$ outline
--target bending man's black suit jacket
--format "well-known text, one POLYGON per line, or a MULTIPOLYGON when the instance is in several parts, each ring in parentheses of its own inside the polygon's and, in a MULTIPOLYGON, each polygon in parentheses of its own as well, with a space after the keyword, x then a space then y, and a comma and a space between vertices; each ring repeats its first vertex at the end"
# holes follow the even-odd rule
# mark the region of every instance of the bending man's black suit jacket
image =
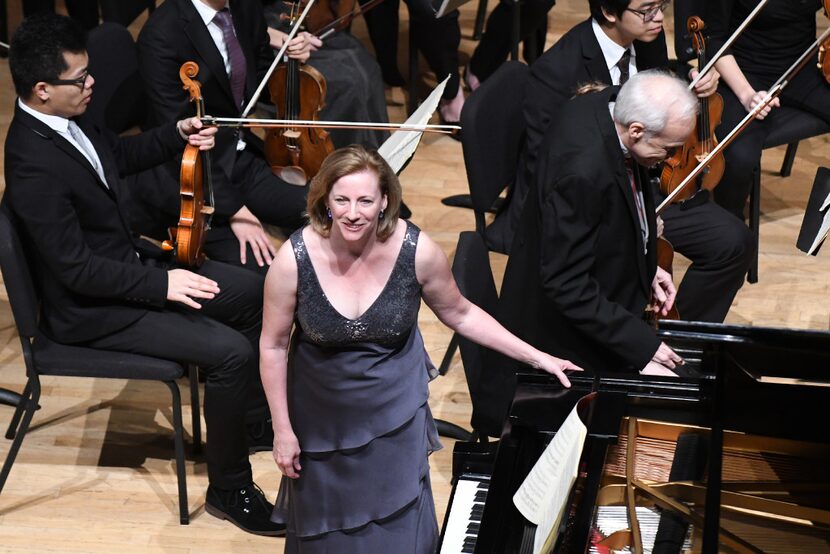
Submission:
POLYGON ((22 237, 35 264, 35 273, 42 296, 42 323, 46 332, 59 342, 74 343, 94 339, 125 327, 142 316, 150 306, 163 307, 167 293, 167 271, 143 265, 123 214, 121 203, 126 196, 121 176, 164 162, 182 150, 184 143, 172 123, 143 134, 120 138, 110 133, 103 133, 80 119, 78 123, 93 144, 101 161, 109 189, 100 179, 94 168, 75 147, 43 123, 17 107, 5 143, 5 170, 6 188, 2 202, 22 224, 22 237))
MULTIPOLYGON (((570 101, 562 112, 561 121, 548 132, 542 145, 539 169, 530 191, 507 268, 502 291, 507 326, 536 347, 572 361, 589 370, 640 370, 651 359, 660 342, 651 328, 643 321, 642 314, 650 298, 651 283, 656 271, 655 243, 656 229, 654 204, 650 190, 643 190, 649 237, 645 254, 637 211, 618 136, 607 106, 615 97, 618 87, 611 87, 601 92, 585 95, 570 101)), ((634 164, 641 183, 648 183, 644 169, 634 164)))

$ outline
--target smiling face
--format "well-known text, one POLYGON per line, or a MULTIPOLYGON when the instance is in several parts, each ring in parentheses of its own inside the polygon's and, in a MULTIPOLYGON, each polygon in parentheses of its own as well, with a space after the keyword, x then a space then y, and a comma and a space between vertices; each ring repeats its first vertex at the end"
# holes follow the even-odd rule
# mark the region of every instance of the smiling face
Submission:
POLYGON ((663 11, 656 8, 667 6, 662 0, 632 0, 627 8, 620 17, 603 9, 606 20, 603 28, 612 39, 622 46, 629 47, 636 39, 647 43, 655 40, 663 29, 664 15, 663 11), (656 10, 652 20, 644 22, 644 17, 639 12, 645 13, 651 10, 656 10))
POLYGON ((344 176, 334 183, 328 195, 326 204, 331 213, 332 224, 331 232, 340 236, 346 241, 359 241, 375 235, 381 210, 385 210, 387 206, 387 199, 381 190, 377 174, 370 170, 366 170, 344 176))
POLYGON ((63 56, 67 67, 57 78, 62 81, 78 80, 85 76, 83 84, 65 83, 56 84, 47 82, 38 82, 33 89, 34 95, 33 101, 39 101, 35 107, 46 114, 69 118, 84 114, 91 99, 94 78, 88 72, 88 56, 86 52, 76 53, 64 52, 63 56))

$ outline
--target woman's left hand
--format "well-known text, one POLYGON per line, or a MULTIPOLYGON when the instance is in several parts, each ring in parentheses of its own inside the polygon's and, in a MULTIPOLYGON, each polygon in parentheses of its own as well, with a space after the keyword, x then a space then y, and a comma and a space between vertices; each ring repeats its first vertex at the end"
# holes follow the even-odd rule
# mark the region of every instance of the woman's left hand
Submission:
POLYGON ((568 360, 564 360, 544 353, 543 352, 538 362, 537 367, 557 377, 564 387, 568 388, 572 385, 564 372, 567 370, 574 371, 583 371, 583 369, 568 360))
POLYGON ((299 478, 301 469, 299 458, 301 451, 297 436, 290 430, 275 433, 273 456, 281 472, 286 476, 293 479, 299 478))

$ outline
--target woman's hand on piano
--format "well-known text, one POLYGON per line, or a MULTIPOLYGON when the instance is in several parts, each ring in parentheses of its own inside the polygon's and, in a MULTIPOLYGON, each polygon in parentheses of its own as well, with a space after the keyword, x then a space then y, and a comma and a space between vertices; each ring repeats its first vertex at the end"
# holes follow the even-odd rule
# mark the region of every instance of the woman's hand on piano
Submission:
POLYGON ((301 466, 299 460, 301 450, 296 436, 292 430, 275 432, 273 452, 273 456, 281 472, 286 476, 290 478, 295 479, 300 476, 301 466))
POLYGON ((540 356, 537 363, 531 365, 539 369, 541 369, 557 377, 564 387, 570 387, 571 384, 564 371, 583 371, 583 369, 569 361, 558 358, 545 353, 540 352, 540 356))

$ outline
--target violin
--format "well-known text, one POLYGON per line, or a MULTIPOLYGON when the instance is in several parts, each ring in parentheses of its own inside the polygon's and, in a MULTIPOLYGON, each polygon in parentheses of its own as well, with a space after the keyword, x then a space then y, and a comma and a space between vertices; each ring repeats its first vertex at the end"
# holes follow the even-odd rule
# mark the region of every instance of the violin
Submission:
MULTIPOLYGON (((665 195, 672 193, 689 174, 717 145, 715 130, 720 123, 723 110, 723 98, 717 92, 708 97, 699 99, 699 112, 695 131, 678 151, 664 162, 660 182, 660 191, 665 195)), ((720 154, 707 163, 706 169, 697 176, 697 187, 687 187, 674 200, 678 202, 688 199, 702 189, 713 190, 721 180, 725 167, 724 155, 720 154)), ((693 46, 698 55, 698 67, 705 67, 707 63, 705 42, 703 35, 705 24, 698 16, 688 18, 687 27, 692 38, 693 46)))
MULTIPOLYGON (((830 52, 830 37, 827 37, 822 43, 819 48, 818 57, 818 67, 822 72, 828 83, 830 83, 830 55, 827 54, 830 52)), ((830 19, 830 0, 824 0, 823 4, 825 15, 830 19)))
MULTIPOLYGON (((199 267, 206 257, 202 250, 206 234, 210 228, 214 205, 209 153, 187 143, 183 154, 180 175, 180 215, 177 227, 170 229, 171 239, 162 242, 162 248, 167 251, 173 251, 177 262, 188 267, 199 267)), ((181 66, 179 73, 184 89, 188 91, 190 101, 196 105, 197 117, 204 117, 204 103, 201 93, 201 85, 195 79, 200 69, 195 62, 189 61, 181 66)))
MULTIPOLYGON (((310 32, 319 36, 322 32, 329 31, 336 32, 345 29, 350 23, 352 18, 359 13, 358 4, 356 0, 317 0, 307 17, 307 27, 310 32)), ((304 5, 308 0, 304 0, 300 3, 304 5)))
MULTIPOLYGON (((269 128, 266 132, 265 145, 265 158, 274 173, 288 183, 303 186, 317 173, 323 161, 334 149, 329 133, 321 128, 306 127, 269 128)), ((327 85, 324 76, 310 65, 301 65, 299 61, 286 57, 285 63, 275 69, 268 81, 268 86, 272 102, 276 106, 278 119, 311 121, 316 120, 319 112, 324 108, 327 85)), ((292 20, 296 13, 292 6, 292 20)))

